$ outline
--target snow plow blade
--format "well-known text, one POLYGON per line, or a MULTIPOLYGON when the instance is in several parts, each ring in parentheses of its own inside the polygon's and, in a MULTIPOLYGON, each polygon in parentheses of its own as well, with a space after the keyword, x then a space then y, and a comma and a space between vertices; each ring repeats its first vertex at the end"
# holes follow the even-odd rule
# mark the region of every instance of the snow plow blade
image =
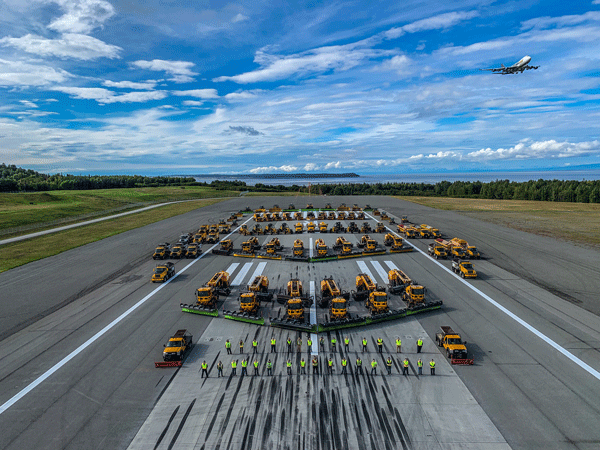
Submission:
POLYGON ((287 256, 286 255, 285 260, 288 261, 308 262, 310 258, 307 256, 287 256))
POLYGON ((228 256, 232 254, 233 252, 232 250, 214 249, 212 251, 213 254, 218 255, 228 256))
POLYGON ((433 302, 424 304, 425 305, 415 306, 411 308, 409 308, 406 312, 406 316, 416 314, 423 312, 440 309, 442 307, 443 303, 441 300, 433 302))
POLYGON ((451 359, 451 364, 456 365, 473 365, 474 363, 474 359, 451 359))
POLYGON ((337 330, 350 328, 362 326, 366 325, 366 320, 363 316, 350 319, 345 319, 333 321, 321 324, 318 325, 318 332, 324 332, 337 330))
POLYGON ((399 253, 412 252, 414 248, 410 247, 403 247, 399 249, 390 249, 390 253, 399 253))
POLYGON ((180 306, 183 312, 191 313, 195 314, 212 316, 214 317, 218 317, 218 309, 213 309, 202 307, 203 306, 185 304, 181 303, 180 306))
POLYGON ((293 319, 271 319, 270 322, 270 326, 273 327, 289 329, 298 331, 311 332, 316 331, 316 326, 305 322, 293 319))
POLYGON ((310 258, 309 262, 322 262, 336 260, 339 258, 336 256, 325 256, 323 257, 316 257, 310 258))
POLYGON ((338 254, 338 259, 342 259, 353 258, 363 256, 363 252, 361 251, 354 251, 348 254, 338 254))
POLYGON ((159 361, 155 362, 155 368, 162 368, 177 367, 181 367, 183 363, 183 361, 159 361))
POLYGON ((362 254, 364 256, 369 256, 384 255, 386 254, 386 250, 384 249, 378 249, 374 251, 363 251, 362 254))
POLYGON ((223 311, 223 316, 227 319, 250 323, 261 325, 265 325, 265 319, 258 315, 253 315, 248 313, 244 313, 235 311, 223 311))
POLYGON ((255 255, 253 254, 245 254, 235 253, 232 255, 236 257, 251 258, 255 258, 255 255))
POLYGON ((386 313, 376 314, 369 317, 366 317, 365 321, 367 325, 391 320, 394 320, 406 317, 406 309, 402 309, 398 310, 392 310, 386 313))
POLYGON ((256 258, 263 259, 278 260, 282 260, 282 256, 280 255, 259 254, 258 254, 257 253, 256 258))

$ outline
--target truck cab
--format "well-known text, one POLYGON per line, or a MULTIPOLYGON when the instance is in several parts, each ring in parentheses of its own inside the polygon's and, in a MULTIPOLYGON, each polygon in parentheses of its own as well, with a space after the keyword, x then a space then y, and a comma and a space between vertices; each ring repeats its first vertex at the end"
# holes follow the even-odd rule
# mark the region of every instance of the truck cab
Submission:
POLYGON ((447 255, 445 248, 442 245, 434 243, 430 243, 428 247, 428 253, 433 257, 436 259, 442 258, 446 259, 447 255))
POLYGON ((467 246, 466 251, 466 255, 471 259, 480 259, 480 254, 476 247, 474 246, 467 246))
POLYGON ((177 243, 172 247, 171 252, 171 258, 180 259, 185 253, 185 245, 182 243, 177 243))
POLYGON ((314 233, 315 231, 315 225, 312 221, 307 224, 307 232, 310 233, 314 233))
POLYGON ((164 244, 160 244, 157 246, 153 255, 153 260, 159 259, 163 259, 163 260, 169 257, 170 253, 169 245, 170 244, 166 243, 164 244))
POLYGON ((377 290, 370 293, 366 302, 366 306, 372 314, 379 314, 384 313, 389 311, 387 296, 386 292, 377 290))
POLYGON ((154 269, 153 274, 151 280, 153 282, 165 282, 170 278, 175 275, 175 268, 173 263, 168 262, 166 263, 160 264, 154 269))
POLYGON ((299 222, 295 224, 295 233, 298 234, 302 233, 304 228, 302 223, 300 222, 299 222))
POLYGON ((468 261, 458 259, 454 259, 452 263, 452 270, 457 274, 458 274, 463 278, 477 278, 477 273, 473 267, 472 263, 468 261))
POLYGON ((286 314, 288 318, 293 319, 300 320, 304 319, 304 307, 301 298, 292 298, 287 301, 286 306, 286 314))
POLYGON ((348 314, 347 307, 347 303, 348 303, 346 299, 342 297, 336 297, 330 300, 330 320, 338 320, 347 318, 348 314))
POLYGON ((169 340, 164 346, 163 355, 163 361, 178 361, 182 360, 185 353, 192 345, 192 335, 184 329, 177 331, 169 340))
POLYGON ((446 356, 453 359, 467 359, 467 349, 465 343, 463 343, 459 334, 454 331, 450 326, 440 326, 441 332, 436 334, 436 341, 440 347, 446 348, 446 356))
POLYGON ((201 248, 202 248, 201 244, 195 243, 191 243, 193 244, 188 245, 187 249, 186 254, 185 253, 186 258, 195 258, 201 254, 201 248))

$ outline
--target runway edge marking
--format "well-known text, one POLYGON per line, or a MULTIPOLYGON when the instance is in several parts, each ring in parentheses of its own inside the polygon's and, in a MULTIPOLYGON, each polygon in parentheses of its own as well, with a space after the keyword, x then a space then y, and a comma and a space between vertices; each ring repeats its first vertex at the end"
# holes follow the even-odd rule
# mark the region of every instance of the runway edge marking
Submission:
MULTIPOLYGON (((3 404, 0 407, 0 415, 52 375, 93 343, 105 334, 140 306, 184 272, 190 267, 205 256, 213 249, 219 245, 215 244, 199 256, 178 272, 171 278, 144 297, 114 320, 107 325, 77 348, 49 369, 3 404)), ((241 227, 238 227, 226 236, 227 238, 236 232, 241 227)), ((243 225, 253 219, 250 217, 243 225)))
MULTIPOLYGON (((466 280, 459 278, 455 278, 459 281, 501 311, 538 337, 597 379, 600 380, 600 372, 558 344, 553 340, 544 334, 512 312, 505 307, 501 305, 486 294, 470 284, 466 280)), ((432 262, 450 274, 455 275, 452 271, 436 260, 431 258, 423 251, 405 239, 403 240, 415 250, 425 256, 432 262)), ((401 237, 397 232, 386 226, 385 228, 397 236, 401 237)), ((364 214, 374 220, 376 220, 372 215, 364 214)))

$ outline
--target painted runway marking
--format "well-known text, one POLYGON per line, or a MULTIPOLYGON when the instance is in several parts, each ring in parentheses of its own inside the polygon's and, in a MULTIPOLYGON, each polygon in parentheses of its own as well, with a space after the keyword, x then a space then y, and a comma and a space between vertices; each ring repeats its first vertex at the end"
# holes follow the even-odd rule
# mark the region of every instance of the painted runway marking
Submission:
POLYGON ((390 270, 397 269, 399 268, 391 261, 384 261, 384 262, 388 267, 390 270))
POLYGON ((240 264, 241 263, 233 263, 228 267, 229 268, 225 271, 231 276, 236 269, 240 264))
POLYGON ((385 270, 378 261, 371 261, 371 263, 381 278, 384 284, 387 284, 388 280, 388 276, 386 271, 385 270))
POLYGON ((312 258, 313 258, 313 240, 312 236, 309 240, 309 257, 312 258))
POLYGON ((357 263, 361 272, 367 274, 373 281, 374 277, 372 273, 369 269, 367 265, 364 261, 357 261, 357 263))
MULTIPOLYGON (((311 280, 309 284, 309 294, 313 302, 310 309, 310 324, 313 325, 317 323, 316 310, 315 287, 315 281, 311 280)), ((318 351, 317 334, 315 333, 311 333, 312 346, 311 351, 311 355, 318 355, 318 351)))
POLYGON ((231 284, 233 286, 239 286, 242 282, 244 278, 247 274, 253 264, 253 262, 249 262, 244 264, 244 265, 236 277, 231 284))
POLYGON ((268 263, 264 261, 259 263, 252 276, 249 280, 253 280, 258 276, 262 275, 263 271, 267 264, 268 263))
MULTIPOLYGON (((553 340, 538 330, 515 314, 463 279, 456 277, 457 280, 462 283, 470 289, 478 294, 484 299, 511 318, 565 356, 600 381, 600 372, 592 367, 582 360, 558 344, 553 340)), ((411 244, 407 239, 403 241, 410 245, 416 251, 427 257, 432 263, 436 264, 445 271, 455 276, 453 272, 438 261, 430 257, 423 251, 411 244)), ((388 227, 386 228, 399 237, 400 235, 388 227)), ((371 219, 375 220, 371 215, 367 214, 371 219)))
MULTIPOLYGON (((103 328, 65 357, 11 398, 0 406, 0 414, 4 413, 5 411, 38 386, 93 343, 105 334, 139 307, 174 280, 182 273, 212 251, 215 248, 220 244, 215 244, 197 258, 193 260, 170 279, 159 286, 103 328)), ((224 238, 229 237, 239 230, 239 226, 224 238)), ((242 224, 248 223, 253 218, 250 218, 242 224)))

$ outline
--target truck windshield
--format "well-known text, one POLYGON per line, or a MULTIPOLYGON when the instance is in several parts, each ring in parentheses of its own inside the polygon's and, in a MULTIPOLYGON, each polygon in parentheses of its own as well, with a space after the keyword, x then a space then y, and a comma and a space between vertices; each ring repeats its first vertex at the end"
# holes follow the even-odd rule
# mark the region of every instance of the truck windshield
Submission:
POLYGON ((463 263, 463 267, 466 269, 472 269, 472 264, 468 263, 464 264, 463 263))
POLYGON ((459 338, 448 338, 447 342, 448 342, 449 345, 460 345, 461 343, 461 339, 459 338))
POLYGON ((210 290, 205 290, 207 291, 197 291, 197 296, 200 297, 210 297, 210 290))
POLYGON ((412 289, 413 296, 414 295, 424 295, 424 289, 422 288, 418 288, 416 289, 412 289))
POLYGON ((166 345, 166 347, 180 347, 181 345, 181 341, 179 340, 169 340, 166 345))
POLYGON ((154 269, 154 273, 156 274, 160 274, 166 271, 167 269, 164 267, 158 267, 154 269))
POLYGON ((477 253, 477 249, 476 247, 472 247, 468 249, 473 253, 477 253))
POLYGON ((254 301, 253 297, 241 297, 241 303, 253 303, 254 301))
POLYGON ((298 310, 303 309, 302 304, 300 303, 294 303, 292 304, 288 304, 288 309, 293 310, 298 310))

